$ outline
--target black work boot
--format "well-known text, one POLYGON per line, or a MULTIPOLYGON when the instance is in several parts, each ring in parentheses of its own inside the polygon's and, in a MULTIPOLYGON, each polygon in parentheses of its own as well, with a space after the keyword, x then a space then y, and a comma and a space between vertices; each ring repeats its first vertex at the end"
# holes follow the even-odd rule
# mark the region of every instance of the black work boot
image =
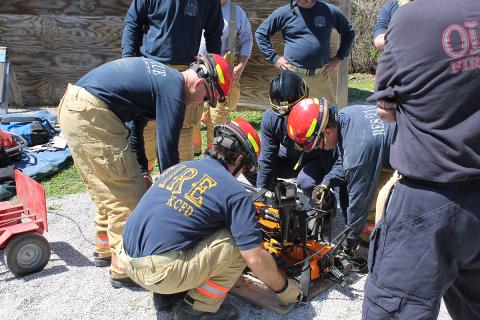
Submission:
POLYGON ((105 257, 101 258, 97 257, 94 256, 93 260, 95 267, 109 267, 111 264, 111 257, 105 257))
POLYGON ((223 303, 220 308, 216 313, 203 312, 193 309, 191 305, 183 300, 177 307, 174 314, 174 320, 234 320, 238 319, 238 312, 234 306, 227 304, 223 303))
POLYGON ((131 288, 140 287, 139 285, 129 278, 128 277, 126 278, 117 278, 119 279, 110 278, 110 283, 112 287, 116 289, 121 288, 131 288))
POLYGON ((349 239, 346 239, 342 244, 342 251, 351 259, 355 258, 355 253, 358 248, 358 243, 349 239))
POLYGON ((183 292, 172 294, 161 294, 153 292, 153 301, 156 311, 170 311, 176 303, 181 301, 185 296, 187 292, 183 292))

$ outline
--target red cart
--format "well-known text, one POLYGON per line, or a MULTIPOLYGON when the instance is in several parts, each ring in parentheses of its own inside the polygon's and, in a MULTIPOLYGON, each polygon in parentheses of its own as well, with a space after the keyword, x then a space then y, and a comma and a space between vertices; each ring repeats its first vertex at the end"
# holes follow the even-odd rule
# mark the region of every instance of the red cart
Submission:
POLYGON ((7 267, 14 275, 19 276, 36 272, 42 270, 50 260, 51 250, 49 243, 43 235, 44 231, 48 231, 45 192, 44 188, 37 182, 18 170, 15 170, 15 176, 18 205, 13 204, 9 202, 0 202, 0 249, 5 249, 4 256, 5 263, 7 267))

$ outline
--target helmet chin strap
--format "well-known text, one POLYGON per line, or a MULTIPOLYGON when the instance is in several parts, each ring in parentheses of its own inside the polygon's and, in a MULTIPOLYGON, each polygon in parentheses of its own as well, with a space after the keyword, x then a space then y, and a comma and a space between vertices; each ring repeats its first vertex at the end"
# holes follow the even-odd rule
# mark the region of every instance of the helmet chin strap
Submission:
POLYGON ((295 165, 293 169, 296 171, 302 163, 305 152, 306 151, 302 151, 301 156, 300 155, 299 159, 295 165))
POLYGON ((298 5, 297 1, 293 0, 290 0, 290 9, 292 14, 295 15, 296 15, 296 13, 294 9, 297 5, 298 7, 298 5))
POLYGON ((240 165, 236 165, 235 163, 235 167, 233 173, 232 171, 232 175, 236 177, 239 172, 243 169, 243 167, 240 163, 240 165))

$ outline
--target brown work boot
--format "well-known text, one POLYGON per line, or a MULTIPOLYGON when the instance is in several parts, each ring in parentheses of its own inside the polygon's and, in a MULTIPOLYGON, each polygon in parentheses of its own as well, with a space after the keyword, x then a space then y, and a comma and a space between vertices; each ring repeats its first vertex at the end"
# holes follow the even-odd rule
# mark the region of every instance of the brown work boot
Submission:
POLYGON ((204 312, 199 311, 193 309, 191 305, 184 300, 178 306, 175 311, 174 316, 174 320, 234 320, 238 319, 238 312, 234 306, 227 304, 223 303, 218 311, 214 313, 204 312))

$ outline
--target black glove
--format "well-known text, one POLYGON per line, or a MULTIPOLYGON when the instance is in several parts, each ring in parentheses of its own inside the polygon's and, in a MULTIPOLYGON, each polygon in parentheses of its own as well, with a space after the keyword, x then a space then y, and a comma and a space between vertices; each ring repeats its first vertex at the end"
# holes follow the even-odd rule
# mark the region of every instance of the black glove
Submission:
POLYGON ((331 195, 331 192, 328 186, 324 184, 319 184, 321 185, 316 186, 313 191, 312 194, 312 199, 316 204, 321 205, 325 203, 329 203, 331 195))

